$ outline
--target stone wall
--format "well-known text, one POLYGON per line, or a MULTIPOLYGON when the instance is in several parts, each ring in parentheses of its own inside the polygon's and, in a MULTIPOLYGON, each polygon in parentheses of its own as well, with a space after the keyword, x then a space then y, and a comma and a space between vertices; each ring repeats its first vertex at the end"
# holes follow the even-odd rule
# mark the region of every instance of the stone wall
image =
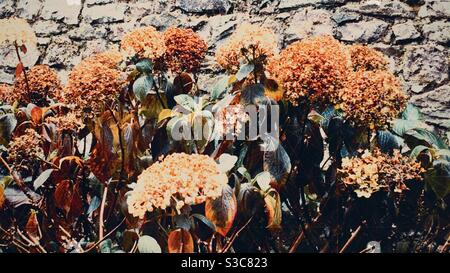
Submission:
MULTIPOLYGON (((83 58, 97 52, 116 46, 125 32, 138 26, 152 25, 161 30, 171 26, 189 27, 198 32, 209 44, 210 50, 203 69, 204 73, 201 77, 202 83, 206 85, 213 81, 209 72, 219 73, 219 69, 215 66, 213 55, 214 50, 243 20, 273 28, 281 36, 280 47, 310 35, 323 34, 330 34, 346 43, 367 43, 390 56, 392 68, 402 81, 414 104, 422 108, 429 122, 440 127, 450 128, 450 86, 449 82, 450 8, 450 0, 380 0, 358 1, 336 0, 251 0, 244 1, 230 0, 129 0, 0 0, 0 19, 14 16, 28 19, 38 36, 38 47, 29 49, 25 61, 28 66, 37 63, 47 64, 59 70, 63 81, 67 76, 67 71, 83 58)), ((13 71, 17 61, 11 49, 0 49, 0 82, 12 82, 13 71)))

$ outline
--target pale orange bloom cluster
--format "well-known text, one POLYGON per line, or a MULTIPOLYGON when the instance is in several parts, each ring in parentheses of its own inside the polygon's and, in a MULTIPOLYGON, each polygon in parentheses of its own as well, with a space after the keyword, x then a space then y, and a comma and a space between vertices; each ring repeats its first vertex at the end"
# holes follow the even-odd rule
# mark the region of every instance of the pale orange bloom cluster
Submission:
POLYGON ((30 69, 27 73, 27 77, 30 91, 26 83, 24 74, 22 73, 16 79, 13 92, 16 99, 21 103, 33 103, 39 106, 46 106, 49 104, 49 100, 57 97, 60 95, 62 88, 59 78, 56 71, 45 65, 36 65, 30 69))
POLYGON ((35 34, 31 27, 26 20, 18 18, 10 18, 8 19, 4 19, 0 20, 0 45, 4 44, 8 44, 12 45, 16 42, 18 46, 24 45, 33 45, 37 43, 37 39, 35 34))
POLYGON ((12 92, 13 88, 10 86, 6 84, 0 84, 0 104, 6 104, 6 103, 10 104, 14 103, 15 99, 14 93, 12 92))
POLYGON ((277 54, 277 38, 273 31, 263 27, 249 24, 244 24, 239 27, 236 30, 230 37, 227 42, 217 49, 216 56, 216 60, 218 64, 231 73, 237 73, 241 63, 246 63, 247 61, 245 55, 250 59, 256 59, 263 56, 269 59, 277 54))
POLYGON ((77 115, 75 112, 67 112, 69 113, 55 116, 50 116, 45 119, 46 122, 55 124, 56 127, 59 132, 66 133, 75 133, 77 132, 84 127, 84 123, 82 121, 77 115))
POLYGON ((224 108, 218 112, 215 116, 215 130, 219 136, 223 136, 231 134, 231 135, 236 136, 240 134, 245 124, 249 119, 249 115, 245 111, 244 106, 240 104, 230 105, 224 108))
POLYGON ((68 82, 61 100, 66 100, 67 103, 75 102, 75 109, 79 112, 89 117, 93 117, 101 113, 106 105, 110 105, 121 91, 124 81, 121 76, 121 72, 117 68, 117 64, 121 59, 116 51, 108 51, 93 56, 83 60, 70 72, 68 82))
POLYGON ((339 170, 339 174, 343 183, 352 188, 358 197, 363 197, 368 198, 374 193, 380 190, 388 190, 393 188, 395 192, 401 192, 407 188, 404 182, 410 180, 422 180, 421 174, 425 171, 419 163, 408 157, 402 156, 398 150, 395 150, 392 156, 383 154, 378 150, 374 150, 372 153, 367 150, 359 157, 347 158, 342 158, 342 166, 339 170))
POLYGON ((127 199, 128 209, 133 216, 143 218, 146 212, 151 212, 156 209, 165 209, 169 207, 180 209, 185 205, 193 205, 205 202, 207 198, 216 198, 221 195, 223 186, 227 184, 227 176, 219 171, 218 165, 213 159, 206 155, 178 153, 174 153, 166 157, 163 161, 157 162, 142 172, 139 176, 136 184, 127 199))
POLYGON ((166 49, 164 59, 169 70, 176 73, 185 72, 194 72, 198 70, 205 55, 208 48, 206 43, 200 36, 190 29, 174 28, 169 28, 164 34, 164 38, 166 49))
POLYGON ((399 82, 393 74, 389 72, 381 70, 375 71, 368 71, 360 70, 351 74, 347 83, 340 96, 342 102, 341 106, 344 112, 344 116, 352 121, 359 126, 368 127, 372 129, 382 129, 388 126, 391 121, 396 118, 401 111, 405 108, 407 101, 407 96, 402 89, 399 82))
POLYGON ((44 152, 42 148, 43 141, 41 136, 33 129, 26 129, 25 133, 17 137, 14 137, 8 149, 8 161, 13 163, 14 168, 19 171, 25 170, 33 168, 35 162, 37 162, 39 158, 44 158, 44 152))
POLYGON ((147 59, 155 60, 162 56, 166 50, 163 35, 153 27, 149 26, 145 27, 138 28, 126 34, 121 41, 120 46, 123 51, 129 56, 132 57, 136 56, 140 59, 149 58, 147 59))
POLYGON ((386 70, 388 66, 388 61, 382 53, 367 46, 361 45, 352 45, 348 47, 351 56, 352 66, 354 71, 361 70, 371 71, 372 70, 386 70))
POLYGON ((338 96, 338 92, 345 84, 350 68, 350 57, 344 45, 330 36, 318 36, 293 43, 281 52, 278 58, 274 58, 269 62, 268 69, 272 76, 282 85, 284 92, 284 97, 294 105, 298 105, 299 101, 304 100, 312 102, 334 102, 338 96))

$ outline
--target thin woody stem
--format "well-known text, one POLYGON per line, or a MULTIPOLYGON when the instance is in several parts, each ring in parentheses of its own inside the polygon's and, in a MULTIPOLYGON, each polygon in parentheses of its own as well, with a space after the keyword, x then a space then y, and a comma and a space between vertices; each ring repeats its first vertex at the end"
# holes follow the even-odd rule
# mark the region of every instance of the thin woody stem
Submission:
POLYGON ((16 41, 14 43, 16 54, 20 63, 22 63, 23 69, 22 69, 24 76, 25 81, 28 93, 31 91, 27 75, 25 66, 23 65, 19 51, 19 48, 16 41))

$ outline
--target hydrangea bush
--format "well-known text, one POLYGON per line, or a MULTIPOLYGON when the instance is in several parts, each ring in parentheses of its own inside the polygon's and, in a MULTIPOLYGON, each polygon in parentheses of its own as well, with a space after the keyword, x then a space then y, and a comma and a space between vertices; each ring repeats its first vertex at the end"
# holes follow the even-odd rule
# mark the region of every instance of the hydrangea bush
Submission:
MULTIPOLYGON (((271 29, 244 23, 214 53, 206 42, 192 30, 172 27, 161 33, 152 27, 136 28, 123 37, 118 51, 106 51, 84 59, 72 69, 65 84, 61 83, 55 70, 45 65, 26 67, 19 60, 14 85, 0 84, 0 251, 5 252, 184 252, 374 252, 448 252, 448 214, 450 162, 449 140, 422 121, 420 111, 410 104, 399 80, 389 69, 388 58, 366 45, 346 45, 329 36, 308 37, 280 49, 278 38, 271 29), (205 55, 213 53, 222 74, 213 85, 201 90, 198 83, 205 55)), ((36 39, 27 22, 17 19, 0 20, 0 44, 15 47, 18 59, 36 39)))

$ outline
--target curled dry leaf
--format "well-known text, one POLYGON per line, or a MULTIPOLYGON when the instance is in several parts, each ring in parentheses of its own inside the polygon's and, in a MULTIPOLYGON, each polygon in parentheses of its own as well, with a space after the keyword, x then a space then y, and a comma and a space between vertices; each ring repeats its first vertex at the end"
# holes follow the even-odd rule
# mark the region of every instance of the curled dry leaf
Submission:
POLYGON ((223 236, 226 236, 233 224, 236 215, 237 209, 237 204, 236 197, 232 188, 228 184, 223 188, 221 196, 215 199, 208 198, 205 205, 205 214, 208 220, 210 220, 216 227, 216 231, 223 236))
POLYGON ((194 251, 194 244, 192 236, 189 231, 181 228, 180 229, 174 230, 170 232, 168 239, 168 247, 169 253, 193 253, 194 251))

